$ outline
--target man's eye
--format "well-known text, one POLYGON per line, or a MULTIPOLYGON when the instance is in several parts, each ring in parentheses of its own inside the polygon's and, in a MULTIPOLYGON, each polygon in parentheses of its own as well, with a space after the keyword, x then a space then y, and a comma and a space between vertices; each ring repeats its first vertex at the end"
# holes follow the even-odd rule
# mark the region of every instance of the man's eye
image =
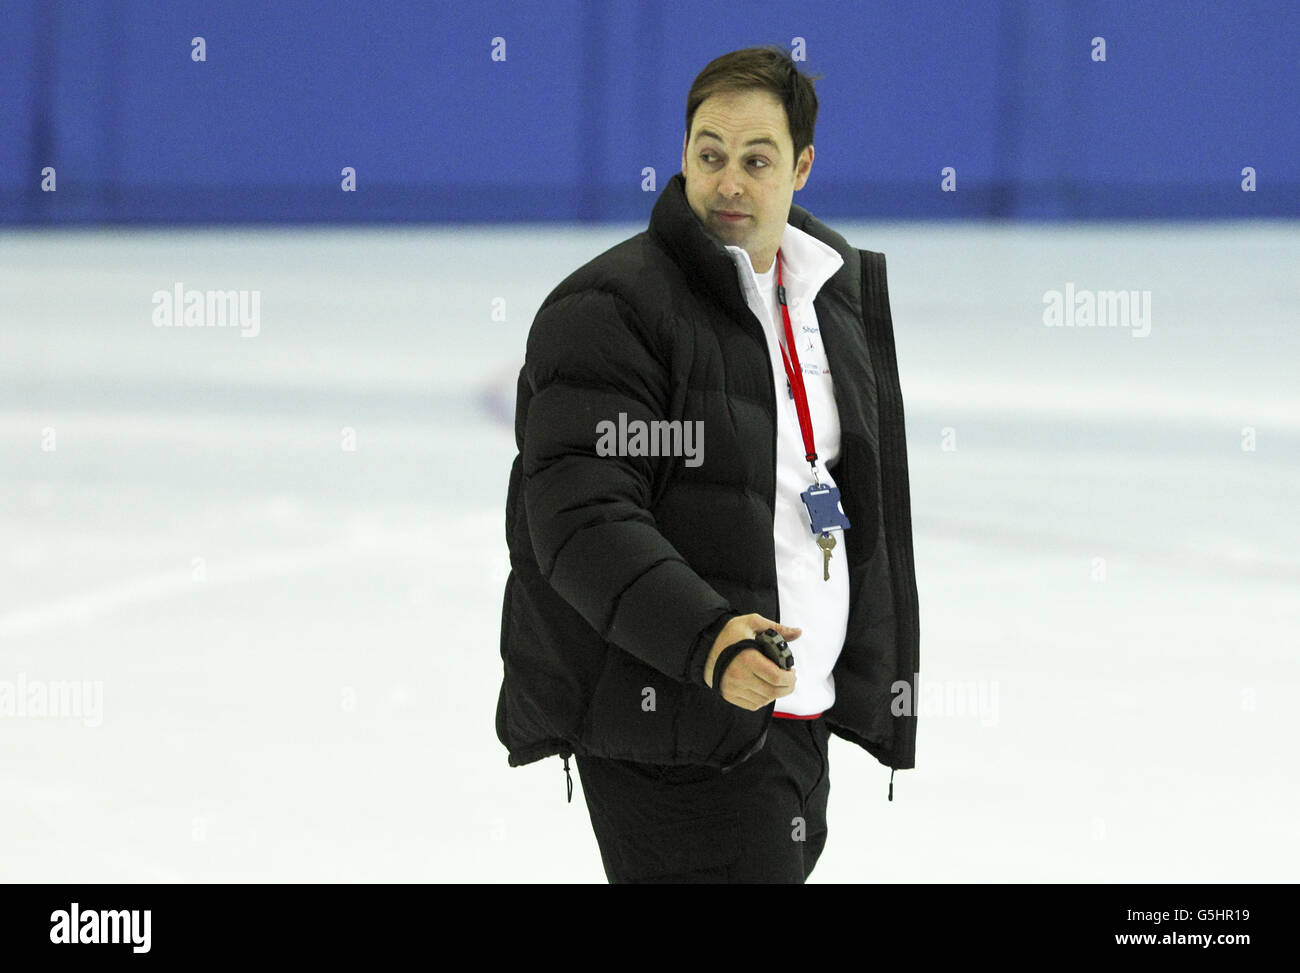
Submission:
MULTIPOLYGON (((768 167, 768 164, 766 160, 757 157, 750 160, 750 163, 759 162, 763 163, 762 168, 768 167)), ((701 159, 707 163, 713 154, 707 152, 701 154, 701 159)))

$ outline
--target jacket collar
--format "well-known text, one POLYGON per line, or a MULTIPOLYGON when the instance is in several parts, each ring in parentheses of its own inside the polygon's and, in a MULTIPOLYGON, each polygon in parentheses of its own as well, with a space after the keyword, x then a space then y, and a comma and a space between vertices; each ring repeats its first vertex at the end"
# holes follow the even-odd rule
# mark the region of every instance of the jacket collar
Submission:
MULTIPOLYGON (((708 233, 690 206, 685 194, 685 177, 679 170, 666 184, 652 211, 648 233, 666 249, 696 287, 708 293, 734 314, 742 317, 750 312, 741 282, 741 274, 753 275, 753 269, 746 251, 738 247, 724 245, 708 233)), ((792 204, 781 244, 783 277, 792 290, 802 290, 809 300, 829 281, 834 285, 836 274, 846 267, 841 251, 848 246, 842 237, 822 224, 799 206, 792 204)))
MULTIPOLYGON (((812 301, 822 286, 844 265, 844 258, 830 246, 787 222, 784 229, 780 246, 781 268, 780 273, 784 286, 793 301, 812 301)), ((757 277, 749 253, 741 247, 728 244, 725 248, 731 255, 745 290, 757 292, 757 277)))

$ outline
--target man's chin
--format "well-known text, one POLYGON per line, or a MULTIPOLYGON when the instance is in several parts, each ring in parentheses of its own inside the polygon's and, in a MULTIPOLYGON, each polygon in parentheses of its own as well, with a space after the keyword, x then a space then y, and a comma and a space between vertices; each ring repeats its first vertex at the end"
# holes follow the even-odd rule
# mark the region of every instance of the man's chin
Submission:
POLYGON ((733 222, 724 221, 712 216, 708 224, 716 235, 723 236, 730 240, 735 240, 743 235, 748 221, 744 220, 733 222))
POLYGON ((729 233, 710 232, 709 235, 718 243, 725 246, 737 246, 744 247, 744 239, 738 235, 729 233))

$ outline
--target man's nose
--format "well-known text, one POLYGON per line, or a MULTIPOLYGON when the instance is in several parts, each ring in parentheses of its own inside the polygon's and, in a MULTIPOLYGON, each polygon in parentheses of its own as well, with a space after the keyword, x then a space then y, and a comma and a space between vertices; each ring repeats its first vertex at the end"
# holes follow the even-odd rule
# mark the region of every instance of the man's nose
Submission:
POLYGON ((735 198, 739 193, 743 192, 745 176, 743 170, 737 165, 727 165, 720 175, 718 186, 720 194, 730 200, 735 198))

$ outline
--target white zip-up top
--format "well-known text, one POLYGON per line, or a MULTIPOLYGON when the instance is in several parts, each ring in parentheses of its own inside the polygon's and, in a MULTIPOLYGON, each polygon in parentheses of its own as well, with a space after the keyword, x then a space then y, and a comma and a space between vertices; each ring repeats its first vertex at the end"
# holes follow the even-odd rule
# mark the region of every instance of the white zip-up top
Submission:
MULTIPOLYGON (((783 319, 776 294, 776 260, 766 274, 757 274, 746 250, 736 246, 725 247, 734 257, 745 298, 764 329, 772 364, 777 415, 774 538, 781 624, 803 628, 800 637, 790 643, 797 677, 795 692, 776 701, 774 716, 812 718, 830 708, 836 698, 832 669, 843 647, 849 612, 849 585, 845 545, 852 543, 852 529, 832 532, 836 540, 829 566, 829 580, 824 580, 824 560, 800 494, 813 484, 794 401, 789 390, 781 349, 785 344, 783 319)), ((839 458, 841 432, 829 363, 822 343, 813 302, 819 290, 843 265, 843 258, 830 246, 787 223, 781 242, 782 279, 807 394, 820 480, 823 484, 836 485, 827 467, 839 458)))

